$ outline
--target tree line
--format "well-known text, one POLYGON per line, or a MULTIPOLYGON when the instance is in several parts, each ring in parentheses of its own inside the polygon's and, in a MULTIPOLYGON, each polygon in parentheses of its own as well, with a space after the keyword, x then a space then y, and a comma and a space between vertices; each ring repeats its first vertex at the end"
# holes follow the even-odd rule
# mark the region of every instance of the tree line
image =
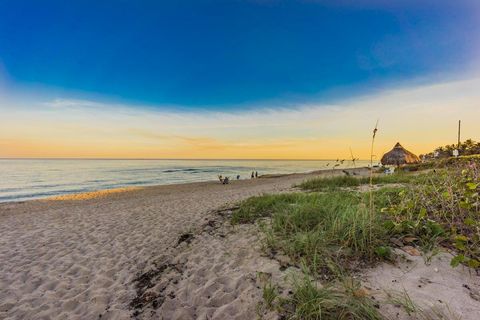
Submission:
POLYGON ((460 143, 460 145, 454 144, 443 146, 437 148, 433 151, 429 153, 424 155, 420 155, 420 157, 425 159, 440 158, 445 158, 452 157, 454 150, 458 150, 459 155, 463 156, 480 154, 480 142, 476 142, 471 139, 468 139, 460 143))

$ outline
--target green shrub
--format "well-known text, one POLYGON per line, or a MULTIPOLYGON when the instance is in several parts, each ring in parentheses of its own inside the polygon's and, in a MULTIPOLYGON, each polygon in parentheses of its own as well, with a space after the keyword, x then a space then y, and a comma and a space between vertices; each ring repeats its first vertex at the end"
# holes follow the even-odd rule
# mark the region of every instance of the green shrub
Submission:
POLYGON ((480 268, 480 160, 470 157, 468 161, 460 160, 453 166, 445 170, 430 173, 422 184, 415 184, 401 191, 395 201, 385 207, 383 211, 389 214, 391 221, 388 226, 389 231, 396 234, 413 236, 419 238, 419 244, 427 248, 431 248, 436 244, 441 242, 448 246, 456 249, 459 254, 452 262, 453 266, 463 263, 476 268, 480 268))

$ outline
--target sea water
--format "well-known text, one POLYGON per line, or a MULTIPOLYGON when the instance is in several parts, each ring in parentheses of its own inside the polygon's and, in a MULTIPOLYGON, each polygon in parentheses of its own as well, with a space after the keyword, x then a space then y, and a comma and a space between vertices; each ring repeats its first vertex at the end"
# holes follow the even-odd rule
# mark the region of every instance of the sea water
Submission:
MULTIPOLYGON (((259 175, 270 174, 278 174, 307 172, 334 168, 340 169, 354 166, 353 161, 319 160, 309 161, 287 160, 120 160, 38 159, 0 159, 0 202, 28 200, 66 194, 134 186, 143 186, 172 184, 214 180, 218 179, 218 175, 228 176, 232 179, 236 179, 238 174, 243 179, 249 179, 252 171, 257 171, 259 175)), ((366 166, 368 161, 356 161, 356 166, 366 166)))

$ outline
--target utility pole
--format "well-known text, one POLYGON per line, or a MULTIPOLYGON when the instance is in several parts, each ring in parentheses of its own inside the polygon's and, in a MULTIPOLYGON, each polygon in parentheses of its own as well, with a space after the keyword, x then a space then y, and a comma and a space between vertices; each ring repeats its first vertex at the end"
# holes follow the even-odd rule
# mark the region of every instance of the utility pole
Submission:
POLYGON ((459 120, 458 123, 458 140, 457 149, 460 149, 461 137, 461 120, 459 120))

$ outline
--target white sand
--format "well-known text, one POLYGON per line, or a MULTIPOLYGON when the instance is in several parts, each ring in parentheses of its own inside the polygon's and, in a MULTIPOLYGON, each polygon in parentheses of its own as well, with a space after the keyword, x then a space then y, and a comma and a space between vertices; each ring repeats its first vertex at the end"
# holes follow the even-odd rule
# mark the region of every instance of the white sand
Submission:
POLYGON ((392 297, 403 300, 408 296, 420 311, 415 315, 409 316, 400 303, 396 306, 388 303, 380 303, 382 313, 392 319, 449 319, 476 320, 480 319, 480 277, 473 270, 463 266, 452 268, 450 262, 452 255, 446 252, 441 252, 428 261, 421 256, 413 256, 400 250, 396 251, 403 257, 395 265, 389 264, 382 264, 365 272, 364 277, 364 283, 374 297, 380 301, 392 302, 392 297))
MULTIPOLYGON (((259 194, 292 191, 290 186, 316 174, 259 179, 252 181, 235 181, 228 186, 209 182, 89 194, 50 200, 0 204, 0 319, 180 319, 255 319, 259 313, 266 319, 275 319, 277 315, 273 312, 268 313, 258 307, 262 294, 262 284, 269 278, 288 292, 285 276, 299 272, 293 267, 283 270, 278 262, 263 255, 260 246, 258 229, 255 225, 231 226, 225 222, 225 212, 217 209, 230 207, 240 200, 259 194)), ((402 292, 404 288, 413 300, 427 312, 437 309, 447 315, 447 319, 480 320, 479 277, 464 268, 451 269, 447 253, 433 258, 431 265, 425 265, 423 258, 405 255, 413 262, 402 262, 395 266, 383 264, 365 272, 362 277, 368 292, 380 301, 385 299, 385 293, 402 292)), ((399 308, 381 303, 381 312, 393 319, 416 319, 399 308)))
MULTIPOLYGON (((0 203, 0 319, 92 319, 100 317, 104 319, 128 319, 132 314, 129 304, 136 296, 134 277, 152 267, 152 263, 167 254, 178 254, 180 250, 174 247, 180 234, 201 227, 215 209, 248 197, 268 192, 277 192, 290 189, 292 185, 305 179, 308 175, 299 174, 276 178, 236 181, 227 186, 212 182, 153 187, 127 192, 103 194, 100 198, 89 196, 80 201, 76 199, 29 201, 22 203, 0 203)), ((210 264, 221 258, 215 247, 220 245, 213 243, 203 252, 197 252, 200 256, 209 255, 212 260, 203 260, 203 264, 210 264)), ((212 274, 207 269, 213 266, 206 265, 196 280, 196 289, 206 285, 212 274)), ((221 298, 212 306, 220 308, 228 299, 221 298)), ((186 298, 178 304, 184 306, 197 303, 186 298)), ((171 314, 172 305, 167 303, 162 309, 167 314, 171 314)), ((238 272, 235 279, 240 287, 244 280, 238 272)), ((202 308, 197 314, 212 312, 202 308)), ((235 286, 230 291, 244 290, 235 286)), ((233 276, 226 271, 226 276, 233 276)))

